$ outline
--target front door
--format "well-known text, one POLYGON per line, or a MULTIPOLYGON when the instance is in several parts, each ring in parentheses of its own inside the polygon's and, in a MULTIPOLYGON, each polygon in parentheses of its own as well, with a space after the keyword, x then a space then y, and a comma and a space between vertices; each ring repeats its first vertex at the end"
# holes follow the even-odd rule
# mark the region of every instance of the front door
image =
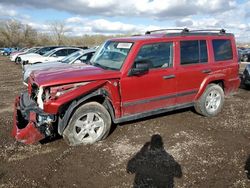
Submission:
POLYGON ((134 61, 134 66, 136 62, 148 62, 150 65, 149 71, 141 75, 128 75, 122 78, 120 84, 121 88, 122 110, 122 116, 127 116, 155 110, 159 110, 166 107, 170 106, 175 105, 175 95, 176 85, 175 72, 173 64, 174 61, 173 56, 173 42, 163 42, 159 43, 155 43, 143 44, 140 49, 134 61))

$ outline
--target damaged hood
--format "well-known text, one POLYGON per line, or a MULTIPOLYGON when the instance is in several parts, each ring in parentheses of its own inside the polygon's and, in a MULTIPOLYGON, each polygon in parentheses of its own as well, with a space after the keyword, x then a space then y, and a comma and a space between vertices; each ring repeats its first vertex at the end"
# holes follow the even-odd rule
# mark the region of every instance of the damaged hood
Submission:
POLYGON ((75 65, 60 67, 54 68, 50 68, 45 70, 33 71, 31 75, 30 76, 33 81, 34 82, 40 86, 46 87, 47 86, 60 85, 73 83, 80 82, 90 81, 103 80, 120 78, 120 71, 109 70, 105 70, 101 68, 90 65, 86 65, 82 64, 84 65, 75 65))

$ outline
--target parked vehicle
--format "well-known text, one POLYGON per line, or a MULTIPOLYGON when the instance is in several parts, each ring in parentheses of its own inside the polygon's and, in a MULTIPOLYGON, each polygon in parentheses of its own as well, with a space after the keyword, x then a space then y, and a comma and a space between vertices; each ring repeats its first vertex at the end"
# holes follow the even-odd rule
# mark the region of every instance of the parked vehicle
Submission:
POLYGON ((12 134, 18 140, 26 144, 30 144, 55 134, 62 135, 67 142, 71 145, 94 143, 105 138, 109 133, 112 123, 121 123, 165 112, 194 106, 197 112, 207 117, 216 116, 222 109, 224 101, 224 95, 237 91, 240 83, 238 58, 234 35, 223 30, 218 32, 204 31, 191 31, 184 29, 179 32, 153 34, 152 30, 145 35, 111 39, 107 41, 100 47, 92 58, 90 66, 76 66, 61 68, 57 70, 45 70, 32 72, 29 79, 28 90, 16 98, 14 114, 14 126, 12 134))
POLYGON ((24 84, 27 85, 28 83, 28 79, 32 71, 35 71, 49 69, 57 69, 61 67, 69 66, 73 64, 85 63, 85 64, 89 63, 89 62, 91 58, 94 54, 96 50, 94 49, 90 49, 86 50, 81 50, 77 51, 66 57, 60 61, 54 61, 50 62, 42 63, 31 65, 30 64, 24 65, 23 70, 23 76, 24 84))
POLYGON ((79 48, 68 47, 65 47, 61 48, 57 48, 52 50, 48 52, 43 55, 41 55, 37 54, 36 56, 34 55, 30 57, 27 59, 23 59, 23 65, 28 64, 34 64, 47 62, 52 61, 57 61, 61 60, 65 57, 79 50, 82 50, 79 48))
POLYGON ((4 56, 8 56, 13 52, 18 51, 18 48, 4 48, 3 53, 4 56))
POLYGON ((243 70, 243 75, 242 80, 244 85, 248 88, 250 88, 250 64, 247 64, 244 71, 243 70))
POLYGON ((239 54, 241 59, 241 61, 246 62, 250 61, 250 49, 248 48, 244 48, 246 49, 241 50, 243 49, 238 49, 239 54))
POLYGON ((0 48, 0 54, 3 55, 4 49, 5 48, 0 48))
POLYGON ((14 52, 13 51, 10 55, 10 59, 11 61, 15 61, 17 64, 18 60, 18 56, 21 55, 22 55, 35 52, 36 51, 41 48, 39 47, 32 47, 34 48, 29 48, 22 50, 14 52))
POLYGON ((20 55, 19 54, 17 62, 22 64, 24 59, 25 60, 26 60, 33 56, 37 56, 38 54, 42 56, 43 55, 48 52, 56 48, 63 47, 61 46, 48 46, 44 47, 39 47, 41 48, 36 51, 31 53, 20 55))

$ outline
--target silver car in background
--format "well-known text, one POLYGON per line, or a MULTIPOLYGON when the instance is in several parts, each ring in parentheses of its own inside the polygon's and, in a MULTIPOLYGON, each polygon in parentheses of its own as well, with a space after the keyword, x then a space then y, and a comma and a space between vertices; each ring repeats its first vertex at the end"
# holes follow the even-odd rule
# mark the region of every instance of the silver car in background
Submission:
POLYGON ((73 64, 81 63, 85 63, 88 64, 91 58, 94 54, 96 50, 97 49, 89 49, 85 50, 80 50, 75 52, 70 55, 59 61, 53 61, 44 63, 34 64, 35 65, 30 64, 24 65, 23 70, 23 80, 25 85, 27 85, 29 77, 32 71, 37 71, 42 70, 49 69, 53 68, 54 69, 62 67, 69 66, 73 64))

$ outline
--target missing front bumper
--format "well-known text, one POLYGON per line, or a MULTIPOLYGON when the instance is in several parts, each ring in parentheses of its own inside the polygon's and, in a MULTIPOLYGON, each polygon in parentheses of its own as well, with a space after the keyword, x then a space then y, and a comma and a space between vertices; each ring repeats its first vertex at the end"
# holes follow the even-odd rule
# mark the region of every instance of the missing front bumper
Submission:
POLYGON ((50 132, 48 130, 51 125, 52 124, 47 124, 44 122, 38 122, 39 117, 38 119, 37 117, 43 115, 47 116, 46 115, 45 113, 41 112, 35 104, 35 103, 30 100, 28 95, 29 94, 25 93, 21 95, 22 96, 16 98, 14 109, 14 118, 13 123, 12 136, 18 141, 27 144, 33 144, 49 136, 48 132, 50 132))

